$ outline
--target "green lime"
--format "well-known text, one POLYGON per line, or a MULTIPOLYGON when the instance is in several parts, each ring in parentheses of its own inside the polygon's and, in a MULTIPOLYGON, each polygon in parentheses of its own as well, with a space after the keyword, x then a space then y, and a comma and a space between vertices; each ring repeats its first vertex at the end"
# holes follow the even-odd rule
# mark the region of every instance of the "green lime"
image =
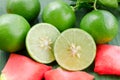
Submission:
POLYGON ((41 23, 34 25, 30 30, 27 35, 26 40, 26 44, 27 50, 31 57, 35 60, 41 63, 50 63, 54 61, 55 60, 53 52, 53 49, 54 43, 56 39, 60 34, 60 33, 57 28, 50 24, 46 23, 41 23))
POLYGON ((99 44, 106 43, 110 41, 117 35, 118 31, 118 22, 116 18, 113 14, 108 11, 104 10, 93 10, 93 11, 89 13, 84 16, 80 23, 80 28, 86 31, 92 35, 98 45, 99 44))
POLYGON ((15 52, 20 50, 24 48, 25 38, 27 33, 30 28, 30 26, 28 22, 21 16, 14 14, 5 14, 1 16, 0 17, 0 49, 6 51, 11 52, 15 52))
POLYGON ((62 32, 61 34, 56 40, 54 47, 54 52, 55 58, 59 65, 64 68, 68 70, 74 71, 78 70, 82 70, 88 67, 94 60, 96 53, 96 45, 93 38, 92 38, 90 34, 89 34, 83 30, 74 28, 70 28, 72 29, 68 29, 62 32))
POLYGON ((43 21, 51 24, 57 27, 60 31, 65 31, 63 30, 70 28, 71 26, 72 28, 75 23, 76 17, 74 12, 72 8, 67 4, 61 1, 55 1, 50 3, 44 8, 42 15, 42 17, 43 21))
POLYGON ((113 8, 118 8, 118 1, 116 0, 99 0, 99 2, 105 6, 113 8))
POLYGON ((22 16, 30 22, 31 21, 35 20, 39 14, 40 10, 40 4, 39 0, 7 0, 7 12, 10 13, 18 14, 22 16))

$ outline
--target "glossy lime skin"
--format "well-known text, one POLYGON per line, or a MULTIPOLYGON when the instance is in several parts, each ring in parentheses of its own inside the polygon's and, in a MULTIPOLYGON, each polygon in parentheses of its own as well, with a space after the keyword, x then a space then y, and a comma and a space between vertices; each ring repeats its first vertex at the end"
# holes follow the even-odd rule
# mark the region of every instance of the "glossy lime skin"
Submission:
POLYGON ((51 24, 55 26, 61 31, 62 31, 71 27, 73 27, 74 24, 76 20, 76 17, 74 12, 72 8, 67 4, 61 1, 56 1, 49 3, 44 9, 42 15, 42 17, 43 21, 51 24))
POLYGON ((105 10, 93 10, 93 11, 89 13, 84 16, 80 23, 80 28, 86 31, 92 35, 97 44, 99 44, 106 43, 110 41, 117 35, 118 31, 118 22, 115 16, 109 12, 105 10))
POLYGON ((30 26, 28 22, 21 16, 14 14, 5 14, 1 16, 0 17, 0 49, 8 52, 15 52, 20 50, 24 48, 25 43, 25 39, 26 35, 30 28, 30 26))
POLYGON ((34 21, 37 17, 39 15, 40 9, 40 4, 39 0, 7 0, 7 12, 10 13, 18 14, 22 16, 30 22, 30 21, 34 21))

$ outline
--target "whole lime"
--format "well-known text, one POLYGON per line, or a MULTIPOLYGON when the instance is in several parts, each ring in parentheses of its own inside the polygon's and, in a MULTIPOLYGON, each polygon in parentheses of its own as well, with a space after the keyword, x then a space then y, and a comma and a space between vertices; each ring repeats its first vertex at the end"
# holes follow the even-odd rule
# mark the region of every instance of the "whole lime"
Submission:
POLYGON ((97 44, 99 44, 106 43, 110 41, 117 35, 118 31, 118 22, 116 18, 113 14, 108 11, 104 10, 93 10, 93 11, 89 13, 84 16, 80 23, 80 28, 86 31, 92 35, 97 44))
POLYGON ((71 27, 73 27, 73 26, 75 22, 76 18, 75 14, 73 10, 69 5, 64 2, 60 1, 56 1, 49 3, 44 9, 42 15, 42 17, 43 21, 51 24, 55 26, 61 31, 62 31, 71 27))
POLYGON ((18 14, 22 16, 30 22, 30 21, 34 21, 37 17, 39 15, 40 9, 40 4, 39 0, 7 0, 7 12, 10 13, 18 14))
POLYGON ((1 16, 0 17, 0 49, 8 52, 14 52, 22 49, 23 47, 24 49, 25 42, 25 38, 27 33, 30 28, 30 26, 28 22, 21 16, 14 14, 5 14, 1 16))

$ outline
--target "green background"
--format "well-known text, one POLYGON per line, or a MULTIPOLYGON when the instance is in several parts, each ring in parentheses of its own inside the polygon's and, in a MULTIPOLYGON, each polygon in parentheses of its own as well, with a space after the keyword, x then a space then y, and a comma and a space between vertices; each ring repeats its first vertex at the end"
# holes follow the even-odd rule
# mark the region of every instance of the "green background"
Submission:
MULTIPOLYGON (((95 80, 120 80, 120 76, 112 76, 106 75, 102 76, 97 74, 93 72, 94 64, 94 62, 90 67, 85 70, 86 71, 89 73, 94 75, 95 76, 95 80)), ((77 20, 75 24, 75 27, 78 27, 79 25, 79 23, 83 16, 87 13, 93 9, 88 8, 90 7, 85 7, 83 8, 82 8, 76 11, 77 20)), ((9 56, 9 53, 5 52, 0 50, 0 73, 3 68, 5 64, 6 63, 9 56)), ((46 5, 50 2, 55 1, 53 0, 40 0, 41 6, 41 11, 39 15, 37 20, 34 22, 30 24, 32 25, 36 24, 34 23, 42 22, 41 18, 41 14, 43 9, 45 6, 46 5)), ((119 26, 120 27, 120 10, 120 5, 119 8, 115 9, 110 8, 106 7, 102 7, 104 6, 100 7, 100 9, 104 9, 108 10, 114 14, 118 20, 119 22, 119 26)), ((0 0, 0 17, 2 14, 6 14, 6 1, 8 0, 0 0)), ((120 29, 119 29, 119 33, 118 34, 115 39, 114 39, 110 42, 109 43, 109 44, 118 45, 120 46, 120 29)), ((74 5, 75 2, 73 1, 67 0, 63 0, 69 4, 74 5)), ((53 63, 49 65, 52 65, 53 67, 57 67, 56 62, 53 63)), ((24 51, 20 52, 21 53, 26 54, 26 53, 25 49, 24 51)), ((28 1, 29 3, 29 0, 28 1)))

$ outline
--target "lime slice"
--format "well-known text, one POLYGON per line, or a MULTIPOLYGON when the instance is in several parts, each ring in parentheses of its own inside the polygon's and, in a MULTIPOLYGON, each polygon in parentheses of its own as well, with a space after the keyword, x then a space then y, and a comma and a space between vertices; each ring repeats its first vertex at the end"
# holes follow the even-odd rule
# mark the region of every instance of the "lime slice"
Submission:
POLYGON ((60 33, 57 29, 57 28, 50 24, 46 23, 40 23, 35 25, 30 29, 30 30, 27 35, 26 40, 26 47, 28 52, 33 59, 41 63, 50 63, 54 61, 55 60, 53 52, 53 46, 56 39, 60 34, 60 33))
POLYGON ((61 33, 61 34, 56 40, 54 47, 54 53, 56 60, 60 66, 64 68, 65 69, 73 71, 80 70, 82 70, 88 67, 94 60, 96 53, 96 45, 92 37, 86 32, 80 29, 73 28, 71 29, 65 30, 65 31, 61 33))

